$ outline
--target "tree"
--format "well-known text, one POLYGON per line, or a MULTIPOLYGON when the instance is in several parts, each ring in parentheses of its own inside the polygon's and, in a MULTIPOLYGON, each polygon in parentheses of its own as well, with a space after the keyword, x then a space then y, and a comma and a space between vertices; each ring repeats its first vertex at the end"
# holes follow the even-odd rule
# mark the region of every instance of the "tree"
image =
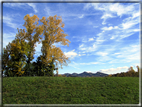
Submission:
POLYGON ((128 72, 127 72, 130 77, 135 75, 135 71, 132 66, 129 68, 128 67, 128 72))
POLYGON ((16 39, 11 42, 13 43, 9 43, 8 46, 7 45, 5 49, 4 47, 3 60, 3 70, 5 70, 6 75, 9 76, 20 76, 25 72, 23 71, 22 70, 23 66, 26 64, 25 59, 26 50, 25 52, 26 48, 26 41, 25 43, 22 39, 21 41, 20 38, 14 38, 16 39))
POLYGON ((36 61, 37 62, 33 62, 32 64, 34 67, 32 71, 33 75, 38 76, 43 76, 44 74, 41 70, 43 65, 42 64, 41 60, 41 56, 39 56, 36 61))
POLYGON ((53 72, 54 68, 55 70, 54 66, 55 67, 53 63, 49 64, 51 65, 46 66, 42 63, 41 56, 41 55, 37 58, 36 62, 33 62, 32 64, 32 68, 33 66, 31 73, 32 71, 32 76, 35 76, 33 75, 38 76, 47 76, 45 75, 49 76, 53 76, 54 75, 53 72))
POLYGON ((3 66, 2 66, 8 76, 13 76, 17 75, 18 76, 22 75, 26 76, 29 75, 33 76, 33 74, 39 75, 41 76, 46 75, 53 76, 53 70, 57 69, 59 66, 60 65, 62 69, 62 65, 67 65, 67 61, 69 61, 68 56, 67 58, 59 47, 55 47, 54 43, 59 43, 59 41, 62 45, 66 45, 68 46, 70 42, 69 40, 65 38, 67 36, 62 29, 65 26, 63 25, 61 17, 57 17, 57 15, 53 16, 54 17, 50 16, 50 17, 46 19, 44 16, 40 21, 44 24, 38 25, 39 18, 35 15, 31 17, 27 14, 24 18, 25 22, 23 26, 27 29, 18 29, 18 34, 16 34, 16 38, 10 43, 4 48, 3 59, 3 66), (35 47, 37 42, 40 43, 42 42, 42 46, 41 51, 42 51, 42 55, 38 57, 37 62, 31 63, 31 62, 34 58, 33 56, 35 51, 35 47), (43 36, 45 38, 41 41, 39 41, 42 39, 43 36), (41 36, 39 35, 42 35, 42 38, 41 36), (37 70, 38 72, 35 71, 37 70))
POLYGON ((26 27, 26 33, 24 29, 23 32, 24 33, 20 33, 24 36, 24 39, 28 41, 29 47, 28 46, 29 51, 27 57, 27 64, 25 68, 26 70, 25 74, 26 76, 28 73, 28 76, 31 69, 30 68, 30 63, 34 58, 33 56, 35 51, 34 47, 36 43, 37 42, 41 43, 39 41, 39 39, 41 39, 40 35, 42 34, 42 28, 39 24, 38 26, 39 17, 38 19, 37 15, 33 15, 31 18, 29 14, 27 14, 24 18, 25 22, 23 26, 26 27))
POLYGON ((69 61, 68 56, 67 58, 59 47, 55 47, 54 43, 58 43, 59 41, 62 45, 66 45, 68 46, 70 42, 69 40, 64 37, 68 36, 69 35, 65 34, 62 28, 64 27, 64 24, 62 23, 62 19, 56 15, 54 17, 50 16, 50 17, 46 19, 47 18, 43 17, 42 18, 40 21, 44 24, 42 25, 43 31, 44 40, 42 42, 42 47, 41 52, 42 50, 42 55, 41 59, 44 64, 47 65, 52 62, 55 63, 57 68, 59 67, 59 63, 61 68, 62 68, 62 65, 67 65, 67 61, 69 61))
POLYGON ((53 72, 55 69, 54 61, 53 61, 50 63, 49 64, 47 67, 45 72, 47 72, 47 74, 45 75, 50 76, 54 76, 54 73, 53 72))
POLYGON ((137 76, 138 78, 141 70, 139 66, 135 66, 137 67, 136 77, 137 76))
POLYGON ((9 70, 10 70, 10 67, 12 63, 10 59, 11 49, 11 44, 10 43, 5 47, 7 48, 3 48, 2 61, 2 71, 5 75, 9 76, 13 76, 13 72, 12 74, 9 70))

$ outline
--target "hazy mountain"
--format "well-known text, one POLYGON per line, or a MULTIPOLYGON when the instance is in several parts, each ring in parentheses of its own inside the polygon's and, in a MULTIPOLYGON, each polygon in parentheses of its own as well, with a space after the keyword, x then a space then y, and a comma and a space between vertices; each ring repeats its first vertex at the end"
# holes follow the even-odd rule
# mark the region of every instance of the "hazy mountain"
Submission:
POLYGON ((68 73, 66 73, 61 75, 65 75, 68 76, 70 74, 68 73))
POLYGON ((102 73, 101 72, 93 73, 84 71, 84 72, 79 74, 75 73, 70 74, 68 73, 62 74, 65 75, 68 77, 93 77, 91 76, 98 77, 103 77, 108 76, 108 74, 102 73))

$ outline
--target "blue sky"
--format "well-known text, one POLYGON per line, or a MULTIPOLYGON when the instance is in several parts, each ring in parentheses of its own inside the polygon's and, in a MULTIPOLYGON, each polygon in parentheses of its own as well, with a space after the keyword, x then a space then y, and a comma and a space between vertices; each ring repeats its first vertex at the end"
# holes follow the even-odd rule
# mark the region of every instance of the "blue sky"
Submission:
MULTIPOLYGON (((136 65, 140 65, 140 3, 4 3, 3 6, 3 47, 7 47, 5 46, 14 39, 17 32, 17 28, 23 28, 24 21, 24 17, 27 13, 31 16, 36 15, 40 18, 44 16, 47 17, 56 15, 62 17, 62 21, 64 22, 65 26, 63 29, 65 33, 70 36, 65 37, 71 41, 68 48, 67 46, 63 46, 59 43, 54 45, 61 48, 65 55, 68 56, 71 62, 67 66, 63 66, 63 69, 59 69, 59 74, 68 73, 81 73, 85 71, 95 73, 99 71, 100 72, 108 74, 113 74, 122 72, 126 72, 130 66, 133 66, 136 71, 136 65)), ((36 50, 33 61, 35 61, 38 56, 41 55, 41 48, 42 44, 37 44, 36 50)))

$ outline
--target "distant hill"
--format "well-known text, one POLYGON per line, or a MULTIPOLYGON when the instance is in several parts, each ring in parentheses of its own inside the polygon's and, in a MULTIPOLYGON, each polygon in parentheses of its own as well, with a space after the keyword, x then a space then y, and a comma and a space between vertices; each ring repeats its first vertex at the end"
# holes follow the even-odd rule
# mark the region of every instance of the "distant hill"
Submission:
POLYGON ((67 77, 93 77, 91 76, 96 77, 104 77, 109 75, 104 73, 99 72, 95 73, 89 73, 84 71, 84 72, 79 74, 75 73, 69 74, 71 73, 66 73, 62 75, 65 75, 67 77))

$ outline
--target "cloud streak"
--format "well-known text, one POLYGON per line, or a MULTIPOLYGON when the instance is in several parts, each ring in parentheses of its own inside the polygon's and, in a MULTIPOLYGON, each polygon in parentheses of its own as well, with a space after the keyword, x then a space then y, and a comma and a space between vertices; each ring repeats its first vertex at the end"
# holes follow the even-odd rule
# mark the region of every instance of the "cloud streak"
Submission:
POLYGON ((13 23, 13 21, 14 19, 9 16, 3 16, 3 22, 8 26, 14 29, 17 29, 18 25, 19 24, 13 23))
POLYGON ((39 12, 38 11, 36 7, 35 3, 27 3, 28 5, 32 7, 35 13, 39 12))
POLYGON ((77 53, 73 51, 75 51, 75 48, 74 50, 67 52, 65 52, 65 55, 71 59, 72 59, 77 56, 77 53))
POLYGON ((120 67, 107 69, 103 69, 98 72, 100 72, 108 74, 114 74, 118 73, 125 72, 127 71, 129 67, 125 66, 124 67, 120 67))

